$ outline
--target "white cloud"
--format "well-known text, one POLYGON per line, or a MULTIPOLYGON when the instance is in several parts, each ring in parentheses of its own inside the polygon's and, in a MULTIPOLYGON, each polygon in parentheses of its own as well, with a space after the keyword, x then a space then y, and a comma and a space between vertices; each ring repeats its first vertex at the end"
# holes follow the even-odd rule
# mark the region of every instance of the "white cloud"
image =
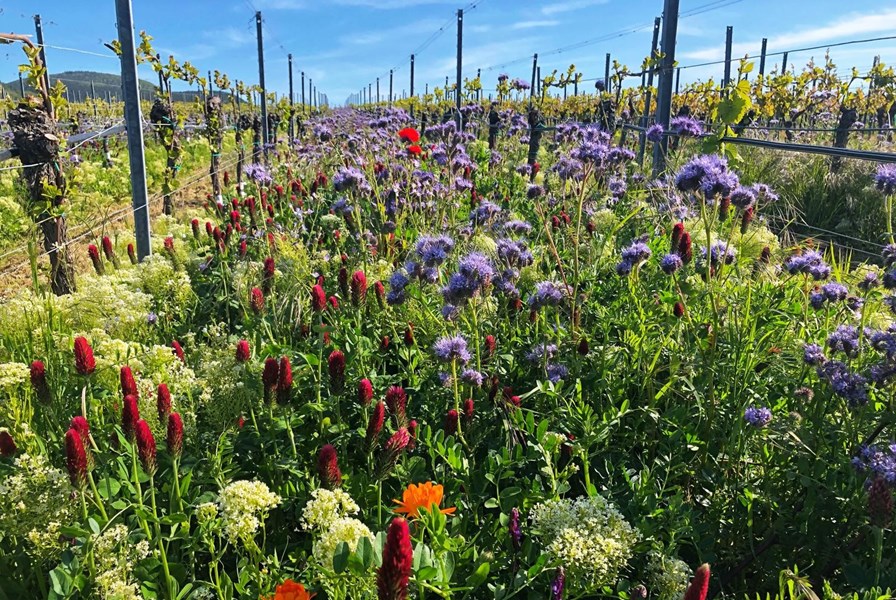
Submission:
POLYGON ((372 45, 387 41, 393 43, 397 40, 413 39, 422 35, 443 25, 445 22, 432 19, 425 19, 387 29, 382 29, 372 32, 361 32, 344 35, 339 38, 340 43, 351 46, 364 45, 372 45))
POLYGON ((240 46, 256 42, 254 28, 242 30, 235 27, 228 27, 224 29, 209 31, 203 33, 203 37, 215 41, 223 41, 233 45, 240 46))
MULTIPOLYGON (((866 35, 884 32, 892 32, 896 27, 896 9, 891 9, 883 12, 867 14, 852 14, 844 15, 826 25, 811 29, 803 29, 781 34, 768 39, 768 52, 774 52, 809 45, 818 45, 839 40, 845 37, 866 35)), ((682 58, 707 61, 724 58, 724 44, 716 46, 681 53, 682 58)), ((732 56, 739 57, 749 54, 756 57, 761 47, 761 39, 733 44, 732 56)))
POLYGON ((566 0, 564 1, 551 3, 542 7, 541 12, 545 15, 553 15, 566 12, 569 12, 596 5, 606 4, 609 0, 566 0))
POLYGON ((511 25, 509 29, 516 30, 532 29, 555 26, 560 24, 560 22, 556 20, 533 20, 531 21, 525 21, 517 22, 511 25))

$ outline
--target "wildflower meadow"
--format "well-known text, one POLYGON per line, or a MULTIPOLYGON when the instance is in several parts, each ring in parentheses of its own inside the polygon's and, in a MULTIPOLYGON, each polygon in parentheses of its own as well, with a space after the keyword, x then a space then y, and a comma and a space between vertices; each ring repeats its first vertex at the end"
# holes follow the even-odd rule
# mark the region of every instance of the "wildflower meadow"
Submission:
MULTIPOLYGON (((493 102, 466 97, 461 112, 442 118, 447 105, 409 103, 313 110, 268 146, 221 172, 220 190, 197 188, 176 195, 174 131, 147 141, 161 157, 150 170, 174 209, 152 217, 151 255, 139 260, 131 228, 111 228, 70 247, 72 278, 65 279, 63 262, 31 261, 31 284, 7 286, 0 316, 0 598, 363 600, 517 598, 655 600, 889 598, 896 585, 894 546, 896 327, 896 245, 891 228, 896 169, 883 163, 854 162, 841 175, 875 203, 882 253, 855 257, 834 244, 783 238, 773 224, 794 201, 791 184, 763 177, 762 154, 707 141, 721 117, 710 108, 644 132, 648 144, 673 135, 664 172, 656 173, 636 155, 639 138, 599 117, 600 89, 590 112, 561 119, 561 101, 530 104, 527 81, 501 77, 507 96, 493 102), (529 125, 547 114, 557 123, 536 145, 529 125)), ((47 183, 55 171, 3 172, 0 184, 30 214, 57 215, 28 191, 40 181, 43 194, 65 193, 47 183)), ((73 204, 100 149, 85 148, 83 164, 64 163, 73 204)), ((15 105, 9 121, 41 105, 34 96, 15 105)), ((111 179, 119 166, 91 176, 111 179)))

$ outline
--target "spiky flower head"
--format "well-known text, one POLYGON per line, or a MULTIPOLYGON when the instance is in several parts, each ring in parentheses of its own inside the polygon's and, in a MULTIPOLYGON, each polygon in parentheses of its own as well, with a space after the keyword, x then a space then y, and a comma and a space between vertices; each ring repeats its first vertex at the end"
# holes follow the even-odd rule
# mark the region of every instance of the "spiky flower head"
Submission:
POLYGON ((390 524, 383 550, 383 558, 381 567, 377 570, 377 588, 378 600, 406 600, 413 559, 413 552, 408 524, 404 518, 395 518, 390 524))
POLYGON ((166 444, 168 452, 175 458, 180 458, 183 451, 184 432, 182 418, 178 413, 173 412, 168 415, 167 424, 167 431, 166 444))
POLYGON ((317 466, 318 470, 318 475, 322 486, 327 489, 334 489, 342 486, 342 476, 338 464, 337 453, 335 448, 332 444, 327 444, 322 447, 319 453, 317 466))

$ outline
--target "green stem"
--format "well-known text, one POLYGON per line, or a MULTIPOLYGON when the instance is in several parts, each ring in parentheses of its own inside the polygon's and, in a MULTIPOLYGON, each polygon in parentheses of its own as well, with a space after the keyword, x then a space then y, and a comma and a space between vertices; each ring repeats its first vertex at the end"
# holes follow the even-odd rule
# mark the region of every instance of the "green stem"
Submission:
POLYGON ((154 483, 154 475, 150 473, 150 481, 149 481, 151 497, 151 503, 154 519, 154 527, 160 554, 161 561, 165 578, 165 587, 168 592, 168 596, 171 600, 175 600, 176 596, 173 585, 173 579, 171 576, 160 526, 158 516, 154 483))
POLYGON ((92 492, 94 496, 95 503, 102 516, 104 521, 108 522, 108 517, 97 489, 92 473, 88 470, 88 481, 90 485, 92 492))
MULTIPOLYGON (((135 446, 132 443, 130 449, 132 460, 132 470, 133 478, 137 494, 137 500, 141 509, 144 507, 142 489, 139 480, 137 461, 137 455, 135 446)), ((151 535, 147 522, 142 516, 137 516, 143 530, 147 537, 151 537, 151 535)))

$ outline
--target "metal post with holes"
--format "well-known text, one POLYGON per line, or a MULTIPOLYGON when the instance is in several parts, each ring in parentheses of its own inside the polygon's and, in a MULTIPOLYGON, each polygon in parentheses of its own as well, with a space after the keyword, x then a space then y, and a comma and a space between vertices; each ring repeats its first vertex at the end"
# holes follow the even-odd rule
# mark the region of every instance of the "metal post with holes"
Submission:
POLYGON ((289 79, 288 77, 289 89, 289 115, 288 134, 291 142, 294 138, 294 98, 293 75, 293 56, 289 52, 288 57, 289 79))
POLYGON ((533 100, 536 90, 536 78, 538 75, 538 70, 537 63, 538 55, 536 52, 533 56, 533 61, 531 81, 530 88, 530 106, 533 100))
POLYGON ((461 113, 462 67, 463 41, 463 9, 458 9, 457 14, 457 45, 456 76, 455 107, 457 112, 456 117, 459 132, 463 124, 461 113))
MULTIPOLYGON (((415 64, 415 56, 413 53, 410 57, 410 97, 413 98, 415 94, 414 91, 415 64)), ((412 101, 411 106, 411 118, 414 119, 414 104, 412 101)))
MULTIPOLYGON (((648 68, 645 96, 645 103, 644 110, 641 117, 641 127, 646 128, 648 126, 652 100, 652 90, 655 68, 650 64, 648 68)), ((661 17, 655 17, 650 58, 651 64, 657 53, 661 21, 661 17)), ((643 165, 643 161, 646 148, 646 132, 642 131, 639 137, 639 151, 638 158, 639 164, 643 165)))
POLYGON ((391 109, 393 102, 393 71, 394 70, 390 69, 389 76, 389 87, 388 104, 391 109))
POLYGON ((764 77, 765 71, 766 60, 767 48, 767 37, 762 39, 759 71, 759 75, 764 77))
POLYGON ((301 73, 301 100, 303 114, 305 111, 305 75, 303 70, 301 73))
POLYGON ((680 80, 681 69, 680 67, 676 69, 675 91, 676 96, 679 92, 680 80))
POLYGON ((376 103, 379 104, 380 102, 380 79, 378 76, 376 79, 376 103))
POLYGON ((148 204, 141 108, 139 98, 139 80, 137 74, 137 68, 131 0, 116 0, 116 17, 121 53, 120 57, 121 67, 122 91, 124 96, 124 107, 131 181, 137 255, 141 261, 151 254, 149 209, 148 204))
POLYGON ((25 94, 25 87, 23 78, 21 72, 19 75, 20 92, 22 97, 24 98, 25 94))
POLYGON ((722 83, 723 87, 727 87, 730 82, 731 78, 732 43, 733 43, 733 26, 727 26, 726 30, 725 53, 725 58, 723 82, 722 83))
POLYGON ((264 155, 266 161, 268 156, 268 146, 269 138, 267 104, 267 97, 265 80, 264 59, 263 45, 262 18, 261 12, 257 11, 255 17, 256 25, 259 71, 259 85, 261 89, 260 97, 261 113, 261 121, 262 139, 264 155))
MULTIPOLYGON (((663 56, 661 63, 658 96, 657 122, 668 132, 669 127, 672 103, 672 72, 674 68, 679 6, 679 0, 664 0, 664 7, 662 25, 662 36, 661 51, 663 56)), ((665 169, 668 138, 663 136, 660 142, 654 145, 653 166, 653 175, 656 176, 665 169)))
POLYGON ((606 53, 605 62, 605 72, 604 85, 606 90, 609 91, 610 79, 611 55, 610 53, 606 53))
POLYGON ((783 75, 787 72, 788 56, 788 52, 784 52, 783 55, 781 74, 783 75))

